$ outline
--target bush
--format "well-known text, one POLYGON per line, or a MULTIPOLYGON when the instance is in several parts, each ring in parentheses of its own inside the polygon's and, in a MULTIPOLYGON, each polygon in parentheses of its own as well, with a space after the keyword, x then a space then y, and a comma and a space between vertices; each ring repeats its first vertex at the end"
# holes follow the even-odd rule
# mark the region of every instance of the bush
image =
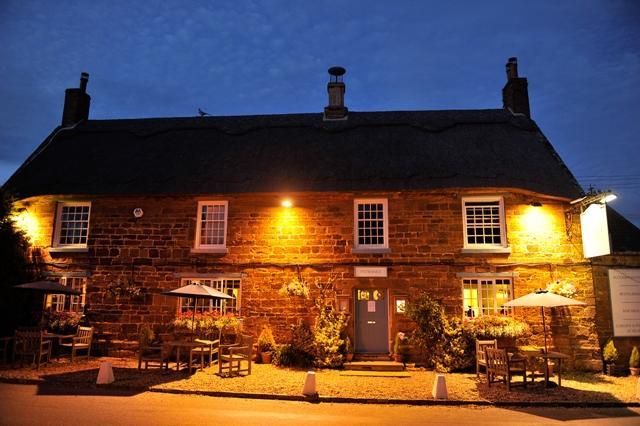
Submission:
POLYGON ((278 345, 274 353, 273 352, 272 364, 277 366, 307 368, 313 365, 313 356, 306 352, 302 351, 291 344, 278 345))
POLYGON ((275 339, 274 339, 271 327, 267 324, 267 325, 263 326, 262 330, 257 340, 258 352, 271 352, 275 349, 276 345, 275 339))
POLYGON ((629 360, 629 364, 630 368, 640 368, 640 353, 637 346, 634 346, 632 350, 631 355, 629 360))
POLYGON ((510 316, 488 315, 485 315, 473 318, 465 318, 463 325, 466 332, 474 338, 483 339, 516 338, 524 336, 529 334, 529 326, 524 322, 518 320, 510 316))
POLYGON ((70 334, 75 332, 81 318, 81 314, 73 311, 54 311, 49 313, 47 321, 48 329, 54 332, 62 334, 70 334))
POLYGON ((318 303, 319 312, 314 329, 314 350, 315 364, 319 367, 329 367, 333 368, 342 366, 344 361, 343 356, 345 342, 342 336, 346 321, 346 317, 341 313, 336 313, 332 307, 321 303, 318 303))
POLYGON ((439 303, 431 299, 427 293, 423 292, 414 300, 408 302, 406 306, 406 315, 417 324, 411 339, 415 346, 420 349, 421 355, 427 366, 433 367, 438 371, 448 371, 449 367, 445 363, 445 355, 447 344, 448 344, 446 331, 448 327, 448 322, 443 309, 439 303))
POLYGON ((612 339, 610 339, 605 346, 603 352, 603 358, 606 363, 613 363, 617 360, 619 355, 617 350, 612 339))

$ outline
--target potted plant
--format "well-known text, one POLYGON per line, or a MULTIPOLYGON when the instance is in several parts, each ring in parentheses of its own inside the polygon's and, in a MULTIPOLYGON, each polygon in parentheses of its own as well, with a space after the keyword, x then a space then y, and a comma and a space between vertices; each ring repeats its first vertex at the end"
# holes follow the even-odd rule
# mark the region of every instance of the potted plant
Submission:
POLYGON ((347 336, 345 339, 345 358, 347 362, 351 362, 352 361, 354 356, 353 351, 352 344, 350 338, 347 336))
POLYGON ((632 350, 631 355, 629 361, 630 372, 632 376, 636 376, 640 375, 640 351, 639 351, 637 346, 634 346, 632 350))
POLYGON ((394 346, 394 352, 393 357, 395 362, 402 362, 405 366, 409 359, 410 349, 408 336, 402 332, 398 332, 395 339, 394 346))
POLYGON ((615 368, 615 362, 618 358, 619 354, 614 344, 612 339, 610 339, 605 346, 603 352, 603 358, 606 365, 606 369, 607 375, 613 375, 615 368))
POLYGON ((257 341, 258 352, 260 353, 261 361, 264 364, 270 364, 271 362, 272 353, 275 349, 276 345, 275 339, 274 339, 271 327, 267 323, 262 329, 257 341))

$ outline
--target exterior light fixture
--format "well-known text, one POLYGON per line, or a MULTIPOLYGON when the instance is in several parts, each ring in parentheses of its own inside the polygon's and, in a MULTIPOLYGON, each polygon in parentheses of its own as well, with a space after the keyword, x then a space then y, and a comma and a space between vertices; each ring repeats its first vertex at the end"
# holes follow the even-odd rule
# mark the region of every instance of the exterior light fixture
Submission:
POLYGON ((282 207, 289 208, 291 208, 293 206, 293 202, 289 199, 284 199, 281 203, 282 207))
POLYGON ((583 197, 574 200, 569 203, 572 205, 579 205, 583 207, 587 207, 588 205, 596 203, 605 204, 612 201, 616 199, 617 197, 613 192, 609 191, 605 191, 599 192, 591 191, 583 197))
POLYGON ((533 207, 542 207, 542 203, 538 201, 535 201, 530 203, 530 205, 533 207))

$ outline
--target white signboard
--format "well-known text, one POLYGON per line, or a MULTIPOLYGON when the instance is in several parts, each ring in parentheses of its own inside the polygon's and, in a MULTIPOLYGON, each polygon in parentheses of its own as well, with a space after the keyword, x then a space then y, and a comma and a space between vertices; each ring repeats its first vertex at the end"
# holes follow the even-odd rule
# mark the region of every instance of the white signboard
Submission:
POLYGON ((619 337, 629 337, 640 336, 640 269, 609 269, 609 275, 610 293, 611 297, 613 328, 614 336, 619 337))
POLYGON ((355 277, 387 277, 387 267, 374 267, 356 266, 354 269, 354 273, 355 277))
POLYGON ((607 223, 606 204, 593 203, 580 215, 581 224, 584 258, 590 258, 610 254, 610 247, 608 227, 607 223))

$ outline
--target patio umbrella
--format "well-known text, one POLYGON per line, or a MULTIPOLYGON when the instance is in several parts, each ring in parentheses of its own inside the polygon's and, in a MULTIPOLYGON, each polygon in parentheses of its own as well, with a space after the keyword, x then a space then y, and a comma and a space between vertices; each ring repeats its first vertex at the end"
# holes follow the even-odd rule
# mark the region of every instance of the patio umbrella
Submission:
POLYGON ((549 292, 545 290, 540 290, 512 300, 504 304, 504 306, 533 307, 540 307, 542 314, 545 349, 545 353, 548 353, 546 331, 546 325, 544 311, 544 307, 555 307, 579 305, 585 305, 586 303, 549 292))
MULTIPOLYGON (((37 281, 25 283, 14 286, 14 288, 33 291, 42 293, 44 298, 49 294, 81 295, 81 291, 73 289, 72 287, 63 285, 56 281, 42 280, 41 281, 37 281)), ((46 300, 43 298, 43 308, 41 318, 41 323, 44 319, 46 300)))
POLYGON ((192 284, 161 293, 168 296, 194 298, 194 306, 192 322, 192 331, 195 330, 195 313, 198 299, 232 299, 234 297, 205 285, 192 284))
POLYGON ((45 294, 58 294, 75 295, 79 295, 82 293, 78 290, 76 290, 68 286, 63 285, 58 282, 54 281, 42 280, 43 281, 38 281, 21 284, 14 286, 14 288, 36 291, 41 292, 45 294))

